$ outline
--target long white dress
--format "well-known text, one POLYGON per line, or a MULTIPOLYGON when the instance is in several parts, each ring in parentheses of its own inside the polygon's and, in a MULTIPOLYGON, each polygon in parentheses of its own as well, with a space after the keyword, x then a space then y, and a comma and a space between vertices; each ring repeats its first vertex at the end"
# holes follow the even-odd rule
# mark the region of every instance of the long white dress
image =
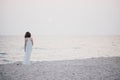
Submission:
POLYGON ((31 38, 27 38, 26 47, 24 60, 24 64, 30 64, 30 60, 32 49, 32 43, 31 38))

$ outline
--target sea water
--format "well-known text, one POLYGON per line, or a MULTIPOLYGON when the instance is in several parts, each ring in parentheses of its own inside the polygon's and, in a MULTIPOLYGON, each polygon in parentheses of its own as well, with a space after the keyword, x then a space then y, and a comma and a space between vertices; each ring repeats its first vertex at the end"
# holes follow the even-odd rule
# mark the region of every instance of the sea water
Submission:
MULTIPOLYGON (((99 57, 107 57, 116 56, 120 56, 120 36, 32 36, 34 43, 31 55, 31 61, 46 61, 59 60, 63 60, 80 59, 86 58, 99 57)), ((23 61, 25 52, 24 51, 24 36, 0 36, 0 64, 16 62, 17 61, 23 61)))

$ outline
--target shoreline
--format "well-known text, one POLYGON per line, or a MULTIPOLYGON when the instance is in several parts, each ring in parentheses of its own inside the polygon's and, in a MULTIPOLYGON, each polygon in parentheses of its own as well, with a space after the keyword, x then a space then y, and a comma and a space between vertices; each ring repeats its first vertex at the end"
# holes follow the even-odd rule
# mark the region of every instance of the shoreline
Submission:
MULTIPOLYGON (((69 61, 74 61, 79 60, 77 61, 83 60, 94 59, 107 58, 119 58, 120 56, 103 56, 99 57, 87 57, 81 58, 77 59, 79 58, 74 59, 76 58, 71 59, 73 58, 69 59, 52 59, 38 60, 31 60, 31 63, 34 63, 39 62, 37 63, 46 62, 56 62, 69 61)), ((5 63, 0 63, 0 65, 14 64, 21 63, 19 64, 23 64, 23 61, 19 60, 21 61, 13 61, 5 63)))

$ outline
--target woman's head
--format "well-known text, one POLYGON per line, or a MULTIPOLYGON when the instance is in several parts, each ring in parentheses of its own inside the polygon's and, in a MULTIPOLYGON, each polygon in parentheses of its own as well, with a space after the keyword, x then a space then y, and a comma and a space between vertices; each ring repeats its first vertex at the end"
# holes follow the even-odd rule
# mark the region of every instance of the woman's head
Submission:
POLYGON ((31 33, 30 32, 26 32, 25 34, 25 38, 30 38, 31 37, 31 33))

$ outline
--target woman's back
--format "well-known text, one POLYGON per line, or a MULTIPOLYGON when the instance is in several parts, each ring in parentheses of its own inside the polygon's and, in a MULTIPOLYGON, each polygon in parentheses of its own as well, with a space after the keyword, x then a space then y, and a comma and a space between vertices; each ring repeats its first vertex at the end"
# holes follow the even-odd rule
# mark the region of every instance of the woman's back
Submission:
POLYGON ((32 50, 32 42, 31 38, 26 38, 26 52, 31 52, 32 50))

